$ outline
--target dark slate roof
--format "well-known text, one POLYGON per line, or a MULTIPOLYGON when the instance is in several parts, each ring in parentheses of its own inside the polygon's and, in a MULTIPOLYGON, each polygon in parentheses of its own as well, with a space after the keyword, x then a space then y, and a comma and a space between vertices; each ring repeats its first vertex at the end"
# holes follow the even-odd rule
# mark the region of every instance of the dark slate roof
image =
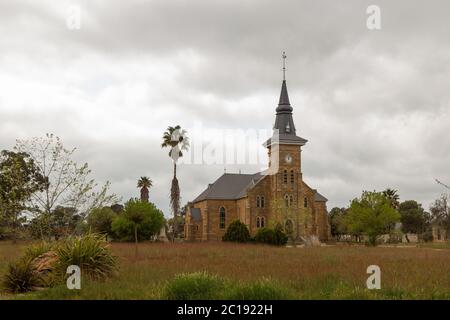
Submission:
POLYGON ((283 80, 282 85, 279 102, 278 106, 276 109, 277 112, 287 111, 288 112, 292 112, 293 109, 290 104, 287 88, 286 84, 286 80, 283 80))
POLYGON ((318 192, 316 190, 314 196, 314 201, 319 202, 326 202, 329 200, 326 198, 318 192))
POLYGON ((274 126, 274 134, 271 139, 267 140, 264 144, 265 147, 278 143, 283 144, 306 145, 307 140, 297 136, 296 134, 296 130, 292 115, 293 108, 290 104, 288 93, 287 89, 286 80, 283 80, 281 90, 279 102, 278 106, 276 109, 276 116, 274 126))
POLYGON ((196 221, 200 221, 201 219, 201 212, 200 208, 192 208, 191 206, 190 211, 190 212, 192 219, 194 219, 196 221))
POLYGON ((226 199, 233 200, 242 198, 246 196, 246 191, 260 180, 260 179, 265 176, 261 173, 251 174, 235 174, 225 173, 220 177, 213 183, 209 185, 207 189, 202 192, 197 198, 193 200, 193 203, 208 199, 218 199, 216 200, 226 199))

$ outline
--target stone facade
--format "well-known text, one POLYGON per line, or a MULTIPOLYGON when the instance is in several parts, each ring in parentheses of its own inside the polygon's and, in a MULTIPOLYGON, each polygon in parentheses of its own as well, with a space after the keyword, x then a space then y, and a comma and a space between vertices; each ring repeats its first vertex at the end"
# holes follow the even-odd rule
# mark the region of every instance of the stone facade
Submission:
POLYGON ((326 204, 327 199, 320 195, 316 190, 309 187, 303 180, 301 161, 302 147, 307 141, 295 135, 295 128, 292 118, 292 108, 289 102, 285 81, 283 81, 282 91, 278 108, 275 129, 280 135, 275 136, 268 140, 265 145, 268 150, 269 168, 264 172, 253 175, 225 174, 207 188, 201 195, 191 202, 186 215, 185 230, 185 238, 190 241, 199 240, 205 241, 216 240, 221 240, 229 224, 235 220, 239 220, 247 225, 251 235, 255 235, 258 230, 263 227, 273 227, 278 224, 282 225, 292 241, 301 242, 311 237, 316 237, 322 241, 330 240, 330 229, 326 204))

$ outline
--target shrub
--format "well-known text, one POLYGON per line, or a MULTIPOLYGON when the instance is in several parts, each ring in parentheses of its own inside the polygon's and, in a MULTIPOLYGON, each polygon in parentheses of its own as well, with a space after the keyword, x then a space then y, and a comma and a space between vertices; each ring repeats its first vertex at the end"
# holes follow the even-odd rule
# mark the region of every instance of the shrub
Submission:
POLYGON ((34 287, 38 286, 40 282, 37 274, 33 271, 30 259, 22 259, 14 263, 9 264, 7 273, 4 277, 2 284, 5 290, 11 293, 21 293, 29 291, 34 287))
POLYGON ((238 220, 234 220, 228 227, 222 239, 223 241, 238 242, 242 243, 247 242, 250 240, 250 234, 248 229, 246 225, 240 221, 238 220))
POLYGON ((257 242, 269 244, 274 245, 285 245, 287 242, 288 238, 287 236, 280 227, 276 227, 275 229, 265 228, 259 229, 255 237, 255 241, 257 242))
POLYGON ((275 232, 273 229, 267 228, 262 228, 258 230, 255 236, 255 241, 257 242, 269 244, 273 244, 275 241, 275 232))
POLYGON ((275 232, 275 244, 278 245, 286 245, 288 238, 287 234, 283 231, 282 227, 278 224, 275 228, 274 230, 275 232))
POLYGON ((429 230, 425 231, 425 232, 421 234, 421 237, 424 242, 429 242, 433 241, 434 238, 431 230, 429 230))
POLYGON ((185 273, 176 275, 174 279, 170 281, 165 285, 164 292, 164 298, 171 300, 206 300, 217 299, 225 285, 224 281, 220 278, 214 275, 211 275, 205 272, 196 272, 194 273, 185 273))
POLYGON ((240 284, 238 285, 228 294, 226 298, 232 300, 284 300, 292 298, 292 294, 285 288, 274 282, 268 279, 262 279, 255 282, 240 284))
POLYGON ((117 260, 112 254, 107 242, 100 235, 92 234, 85 235, 87 236, 68 239, 56 248, 56 252, 59 259, 58 264, 58 272, 64 276, 66 272, 67 267, 71 265, 76 265, 80 267, 82 274, 91 279, 104 279, 112 275, 116 268, 117 260))

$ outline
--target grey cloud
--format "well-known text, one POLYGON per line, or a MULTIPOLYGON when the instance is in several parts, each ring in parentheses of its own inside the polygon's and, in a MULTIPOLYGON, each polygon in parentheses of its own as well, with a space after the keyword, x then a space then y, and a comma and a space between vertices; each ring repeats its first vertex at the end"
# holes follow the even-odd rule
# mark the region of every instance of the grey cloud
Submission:
MULTIPOLYGON (((17 137, 24 138, 53 132, 61 136, 66 144, 78 147, 77 159, 88 162, 98 181, 112 180, 113 190, 126 199, 138 195, 135 182, 142 175, 149 175, 156 183, 149 196, 169 214, 168 197, 171 178, 171 164, 166 151, 160 148, 161 133, 169 125, 180 124, 187 128, 197 121, 210 128, 271 128, 281 79, 280 53, 286 49, 288 57, 288 86, 298 134, 310 140, 302 153, 304 175, 307 182, 330 199, 329 206, 344 205, 364 189, 398 188, 402 199, 416 198, 426 206, 443 191, 432 179, 439 178, 450 183, 449 92, 450 32, 447 15, 450 8, 448 1, 348 1, 344 4, 330 0, 308 1, 287 1, 251 0, 243 2, 190 0, 162 1, 8 1, 0 2, 0 85, 0 148, 9 148, 17 137), (82 10, 82 29, 77 31, 69 31, 64 24, 67 6, 79 3, 82 10), (382 11, 382 31, 370 31, 365 27, 366 9, 369 4, 378 4, 382 11)), ((181 165, 179 172, 183 201, 192 199, 223 172, 223 166, 181 165)), ((248 166, 229 166, 226 170, 252 172, 256 169, 248 166)))

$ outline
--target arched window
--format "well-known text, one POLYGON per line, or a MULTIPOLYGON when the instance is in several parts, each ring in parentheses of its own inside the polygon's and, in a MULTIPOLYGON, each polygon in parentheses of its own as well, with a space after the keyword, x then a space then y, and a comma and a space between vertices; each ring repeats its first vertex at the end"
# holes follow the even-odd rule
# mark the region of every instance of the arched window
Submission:
POLYGON ((256 199, 256 206, 257 208, 261 207, 261 200, 260 196, 257 196, 256 199))
POLYGON ((220 210, 220 221, 219 225, 220 229, 225 229, 226 216, 226 212, 224 207, 221 207, 220 210))
POLYGON ((284 170, 283 175, 283 183, 286 184, 288 183, 288 171, 286 170, 284 170))
POLYGON ((304 207, 307 208, 308 206, 308 201, 307 197, 304 197, 304 207))
POLYGON ((260 217, 257 217, 256 220, 256 227, 259 228, 261 227, 261 221, 260 217))
POLYGON ((260 224, 261 228, 264 228, 265 226, 265 217, 261 217, 260 220, 260 224))
POLYGON ((261 207, 262 208, 266 207, 265 206, 265 197, 263 196, 262 195, 260 199, 261 207))
POLYGON ((295 182, 295 174, 294 170, 291 170, 290 173, 290 180, 291 184, 294 184, 295 182))
POLYGON ((294 200, 293 195, 290 195, 289 198, 289 206, 292 206, 294 204, 294 200))

